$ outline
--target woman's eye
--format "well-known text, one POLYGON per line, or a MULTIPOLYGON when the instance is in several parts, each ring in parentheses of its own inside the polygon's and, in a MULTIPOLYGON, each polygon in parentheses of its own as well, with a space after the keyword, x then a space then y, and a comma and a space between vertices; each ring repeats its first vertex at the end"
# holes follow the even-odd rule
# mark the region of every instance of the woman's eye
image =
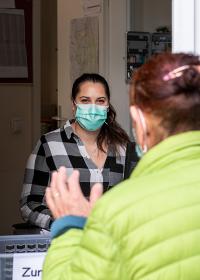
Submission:
POLYGON ((104 104, 105 102, 105 100, 103 98, 102 100, 98 100, 97 103, 100 104, 104 104))
POLYGON ((83 99, 82 98, 81 103, 88 103, 88 100, 87 99, 83 99))

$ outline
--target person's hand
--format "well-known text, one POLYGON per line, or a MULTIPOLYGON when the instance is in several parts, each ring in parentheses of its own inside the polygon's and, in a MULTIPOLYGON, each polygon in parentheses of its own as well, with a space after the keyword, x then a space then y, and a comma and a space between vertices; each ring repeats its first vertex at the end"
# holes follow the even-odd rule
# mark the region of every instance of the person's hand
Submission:
POLYGON ((93 207, 97 200, 101 197, 103 190, 102 184, 98 183, 93 186, 91 190, 90 196, 88 200, 84 197, 80 187, 79 180, 79 171, 75 170, 69 178, 67 178, 66 167, 60 167, 58 171, 53 172, 50 187, 47 187, 46 192, 46 201, 48 206, 51 211, 54 218, 56 219, 67 215, 82 216, 87 217, 90 213, 93 207))

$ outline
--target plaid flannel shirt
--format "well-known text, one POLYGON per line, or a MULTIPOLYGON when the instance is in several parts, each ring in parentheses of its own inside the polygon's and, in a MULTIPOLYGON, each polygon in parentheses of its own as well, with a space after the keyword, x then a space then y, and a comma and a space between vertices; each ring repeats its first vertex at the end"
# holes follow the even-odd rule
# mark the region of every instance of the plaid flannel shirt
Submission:
POLYGON ((87 197, 89 196, 91 188, 96 182, 102 183, 104 188, 104 192, 111 188, 123 179, 125 160, 125 156, 126 148, 122 147, 120 148, 119 155, 117 157, 109 148, 107 157, 103 168, 99 169, 90 158, 80 138, 73 132, 70 121, 67 121, 64 127, 58 129, 43 135, 42 135, 35 148, 28 159, 25 171, 23 189, 20 201, 21 213, 25 221, 29 221, 30 223, 48 230, 53 219, 45 201, 45 191, 50 182, 52 172, 62 166, 66 166, 68 175, 70 175, 74 169, 78 169, 80 173, 80 184, 83 194, 87 197))

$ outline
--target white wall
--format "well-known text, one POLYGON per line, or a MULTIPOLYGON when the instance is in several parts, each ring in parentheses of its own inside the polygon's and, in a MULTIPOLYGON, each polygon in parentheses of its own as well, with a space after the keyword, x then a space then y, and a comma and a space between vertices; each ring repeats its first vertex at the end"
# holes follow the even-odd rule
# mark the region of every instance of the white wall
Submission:
POLYGON ((126 83, 125 69, 126 69, 125 61, 126 45, 125 41, 126 35, 127 30, 128 32, 127 23, 127 2, 119 0, 109 0, 109 26, 106 28, 109 28, 109 50, 108 80, 110 85, 111 91, 111 101, 117 112, 117 119, 120 124, 129 134, 130 130, 130 126, 129 103, 129 98, 128 87, 126 83))
POLYGON ((164 26, 166 26, 171 27, 172 23, 171 22, 171 12, 172 0, 129 0, 131 1, 132 13, 131 26, 132 30, 138 31, 155 32, 157 27, 164 26))
POLYGON ((164 26, 170 26, 171 28, 171 0, 150 0, 152 1, 146 0, 142 0, 144 1, 143 6, 144 10, 143 17, 143 24, 144 30, 148 30, 150 32, 155 32, 157 27, 164 26))
POLYGON ((58 105, 61 108, 60 117, 67 118, 71 118, 71 101, 70 97, 71 93, 70 68, 69 47, 70 25, 70 21, 74 18, 78 18, 83 16, 82 11, 82 0, 74 0, 73 3, 69 0, 57 0, 57 27, 58 33, 57 38, 58 58, 57 56, 58 62, 58 105))

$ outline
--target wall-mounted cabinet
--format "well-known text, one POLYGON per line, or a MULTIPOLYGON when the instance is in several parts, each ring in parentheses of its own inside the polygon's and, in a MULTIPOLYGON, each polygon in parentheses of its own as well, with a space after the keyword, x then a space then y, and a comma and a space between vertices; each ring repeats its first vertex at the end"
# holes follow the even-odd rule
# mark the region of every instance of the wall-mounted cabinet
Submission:
POLYGON ((131 78, 135 70, 136 70, 144 63, 151 57, 149 56, 166 51, 171 51, 171 33, 159 33, 139 32, 129 31, 128 33, 127 31, 126 43, 127 47, 126 62, 126 78, 128 82, 131 78))

